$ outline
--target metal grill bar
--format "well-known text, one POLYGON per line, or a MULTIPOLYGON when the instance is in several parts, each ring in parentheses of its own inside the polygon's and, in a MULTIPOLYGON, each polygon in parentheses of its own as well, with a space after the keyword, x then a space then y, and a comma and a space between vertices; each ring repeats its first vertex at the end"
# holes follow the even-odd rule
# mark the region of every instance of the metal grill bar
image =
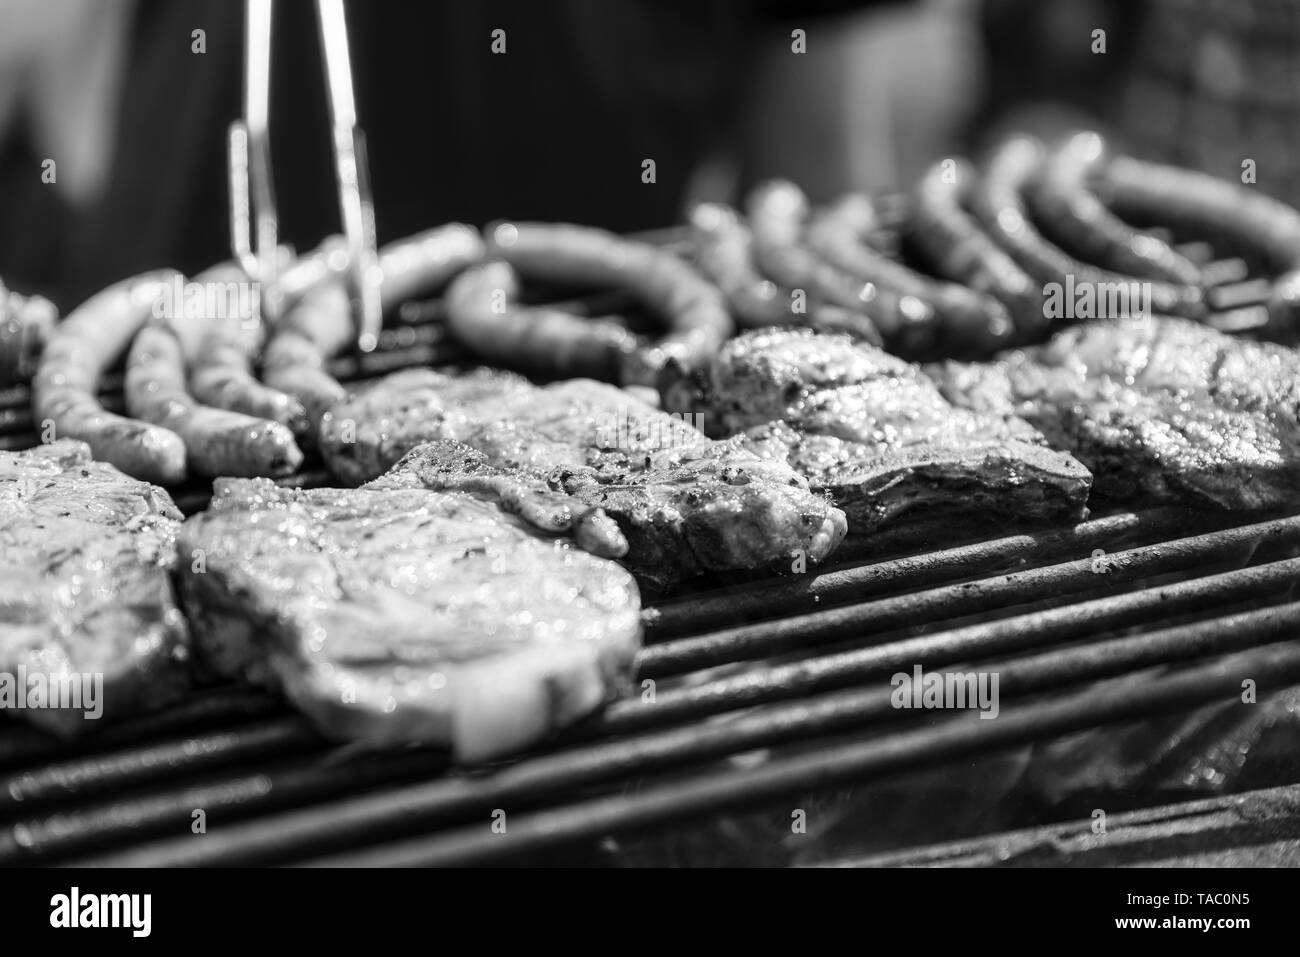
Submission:
POLYGON ((1246 560, 1254 549, 1264 543, 1293 545, 1300 541, 1300 516, 1294 516, 1116 552, 1105 559, 1108 572, 1099 575, 1089 558, 891 597, 867 604, 805 614, 716 632, 647 648, 639 658, 639 673, 645 677, 658 678, 745 659, 753 659, 863 635, 1087 591, 1103 583, 1126 582, 1229 559, 1246 560))
POLYGON ((183 732, 219 724, 231 724, 286 712, 284 705, 269 695, 240 688, 209 689, 201 696, 174 706, 164 711, 129 718, 108 727, 81 741, 69 742, 54 738, 28 725, 8 721, 0 738, 0 769, 57 756, 64 757, 86 750, 101 751, 108 747, 136 742, 147 736, 183 732))
POLYGON ((450 762, 445 754, 427 749, 379 753, 343 764, 328 760, 291 763, 281 760, 266 768, 231 774, 217 779, 135 796, 126 801, 120 799, 22 820, 0 832, 0 865, 38 865, 72 853, 87 853, 116 841, 133 841, 186 831, 192 826, 194 809, 202 809, 215 826, 239 816, 272 811, 354 793, 357 789, 436 777, 446 772, 450 762))
MULTIPOLYGON (((610 738, 589 746, 523 760, 489 775, 423 783, 225 828, 220 841, 169 840, 110 856, 100 863, 152 866, 250 863, 283 860, 305 848, 334 847, 346 839, 361 840, 489 810, 508 803, 513 807, 535 803, 543 797, 623 775, 645 773, 900 718, 891 701, 892 685, 882 678, 877 684, 742 713, 727 723, 690 723, 664 731, 624 739, 610 738)), ((980 666, 1000 674, 1000 693, 1003 700, 1145 668, 1272 642, 1294 634, 1300 623, 1300 603, 1160 631, 980 666)), ((717 774, 706 767, 703 778, 717 774)))
MULTIPOLYGON (((1273 595, 1280 597, 1292 588, 1300 571, 1298 558, 1021 616, 762 669, 680 689, 664 689, 650 706, 635 698, 614 703, 604 713, 579 726, 567 738, 574 741, 638 730, 848 685, 917 662, 954 661, 1061 642, 1137 622, 1273 595)), ((35 774, 18 772, 0 780, 0 814, 11 800, 29 808, 43 800, 64 799, 145 782, 161 768, 179 774, 231 760, 308 746, 320 742, 301 719, 278 717, 231 731, 225 729, 106 754, 66 759, 35 774)), ((234 698, 235 713, 217 711, 230 718, 252 707, 264 712, 274 706, 268 698, 234 698)), ((30 742, 43 740, 35 731, 13 740, 30 742)), ((185 714, 172 720, 185 728, 185 714)), ((46 753, 56 752, 57 746, 46 742, 46 753)))
POLYGON ((599 837, 734 808, 746 807, 812 790, 874 779, 924 763, 950 760, 1124 720, 1172 712, 1237 695, 1242 672, 1274 687, 1300 679, 1300 648, 1288 641, 1268 648, 1250 659, 1246 673, 1239 665, 1217 662, 1144 684, 1141 695, 1124 686, 1105 686, 1035 703, 988 722, 969 715, 941 722, 936 726, 827 748, 751 768, 732 768, 724 775, 663 785, 630 797, 604 797, 510 818, 508 841, 491 831, 487 817, 478 825, 312 860, 314 866, 432 866, 490 862, 552 848, 561 843, 599 837))
POLYGON ((659 691, 652 705, 636 697, 616 702, 581 728, 590 737, 623 732, 673 721, 686 721, 729 710, 841 687, 918 663, 928 666, 974 660, 995 654, 1062 643, 1124 627, 1288 594, 1300 579, 1300 558, 1253 567, 952 630, 754 670, 714 681, 659 691))
MULTIPOLYGON (((181 827, 197 793, 212 812, 241 817, 348 793, 348 782, 359 777, 348 766, 335 764, 327 757, 321 766, 285 769, 281 766, 259 775, 240 772, 230 779, 137 796, 123 804, 111 803, 47 817, 27 817, 12 826, 0 843, 0 860, 37 860, 82 853, 181 827)), ((1083 604, 918 639, 919 643, 860 649, 865 658, 826 656, 832 667, 819 674, 817 658, 807 664, 813 675, 805 688, 772 680, 759 690, 759 700, 771 700, 862 680, 875 668, 886 668, 889 653, 929 660, 931 652, 955 661, 1019 647, 1015 636, 1022 636, 1027 647, 1069 637, 1068 616, 1089 609, 1097 613, 1096 630, 1130 621, 1127 614, 1160 613, 1153 602, 1162 602, 1165 615, 1191 611, 1225 601, 1264 597, 1274 585, 1278 594, 1294 585, 1294 559, 1169 586, 1158 592, 1112 596, 1083 604), (981 634, 992 643, 985 649, 958 641, 963 633, 976 638, 981 634), (1035 639, 1035 624, 1047 626, 1035 639), (1065 631, 1053 633, 1053 620, 1065 631)), ((682 727, 637 739, 607 742, 610 751, 581 747, 545 757, 579 762, 573 777, 560 775, 547 785, 546 766, 530 772, 531 763, 522 764, 523 790, 512 797, 510 790, 495 798, 526 809, 529 801, 633 770, 664 769, 754 747, 767 747, 891 717, 882 700, 858 690, 812 700, 811 709, 800 703, 783 710, 772 708, 722 724, 716 734, 701 736, 699 727, 682 727)), ((747 707, 755 702, 750 682, 725 680, 676 702, 675 692, 664 692, 663 709, 652 724, 666 723, 708 712, 747 707)), ((105 793, 95 783, 95 764, 83 762, 82 766, 65 766, 52 777, 43 777, 18 809, 25 815, 47 803, 57 805, 85 793, 105 793)), ((212 738, 164 743, 161 755, 197 755, 197 760, 172 764, 172 772, 183 776, 241 759, 239 747, 228 748, 221 758, 222 731, 212 738)), ((120 755, 108 764, 110 786, 137 787, 159 780, 160 749, 151 746, 145 753, 120 755), (142 769, 143 778, 134 777, 131 768, 142 769)), ((475 779, 464 794, 434 803, 429 811, 444 821, 463 817, 471 803, 492 798, 475 779)), ((597 719, 586 731, 603 728, 605 734, 641 727, 636 706, 616 705, 605 719, 597 719)), ((1285 521, 1260 523, 1243 538, 1285 544, 1292 540, 1285 521)), ((1203 537, 1164 545, 1175 545, 1203 559, 1222 557, 1222 548, 1232 544, 1232 537, 1207 550, 1194 548, 1203 537)), ((276 836, 260 831, 249 841, 249 853, 264 854, 275 845, 276 836)), ((400 762, 365 779, 379 784, 404 780, 400 762)), ((295 838, 302 836, 277 816, 274 827, 288 842, 285 853, 292 858, 295 838)), ((1100 669, 1125 667, 1126 658, 1097 660, 1090 667, 1100 669)), ((1043 673, 1049 681, 1061 681, 1068 674, 1059 662, 1043 673)), ((372 838, 385 835, 383 824, 370 819, 364 824, 372 838)), ((316 853, 330 850, 309 836, 302 847, 316 853)), ((228 846, 233 857, 220 856, 216 862, 239 862, 238 847, 228 846)), ((1148 639, 1136 643, 1149 654, 1153 653, 1148 639)), ((1127 554, 1111 555, 1131 568, 1127 554)), ((267 756, 281 764, 283 756, 272 750, 267 756)), ((425 759, 438 763, 428 752, 421 752, 425 759)), ((797 675, 798 665, 783 673, 797 675)), ((190 850, 195 841, 181 842, 190 850)), ((445 780, 435 785, 457 786, 445 780)), ((254 725, 256 734, 266 730, 254 725)))
POLYGON ((1300 865, 1300 785, 1291 785, 1109 815, 1104 842, 1096 837, 1091 819, 984 836, 973 839, 856 858, 850 861, 829 861, 817 865, 862 867, 971 866, 1123 866, 1136 863, 1172 862, 1167 866, 1187 866, 1177 861, 1193 849, 1202 861, 1208 853, 1213 863, 1239 866, 1243 864, 1300 865), (1264 855, 1255 851, 1263 845, 1264 855))
POLYGON ((1123 513, 1081 523, 1067 530, 1020 534, 879 562, 831 569, 806 577, 762 581, 727 589, 724 596, 717 592, 661 603, 647 622, 647 633, 652 641, 700 631, 726 623, 787 616, 798 611, 868 599, 966 577, 985 577, 995 571, 1049 558, 1087 553, 1102 543, 1113 548, 1125 539, 1162 537, 1185 531, 1191 524, 1230 524, 1227 513, 1194 513, 1184 508, 1159 508, 1136 513, 1123 513))
POLYGON ((11 813, 19 807, 39 802, 77 799, 169 777, 181 773, 290 753, 319 745, 320 738, 301 717, 293 716, 251 726, 213 732, 143 748, 135 748, 49 764, 38 769, 11 773, 0 780, 0 814, 11 813))

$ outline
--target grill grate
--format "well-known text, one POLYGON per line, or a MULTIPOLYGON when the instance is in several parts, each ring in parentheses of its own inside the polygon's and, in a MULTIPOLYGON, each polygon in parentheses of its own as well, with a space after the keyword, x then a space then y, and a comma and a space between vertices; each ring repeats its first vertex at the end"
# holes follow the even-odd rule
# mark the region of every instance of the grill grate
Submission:
MULTIPOLYGON (((955 528, 944 522, 845 546, 832 567, 785 580, 701 582, 648 608, 635 692, 531 754, 486 768, 452 769, 443 753, 425 748, 375 754, 329 744, 273 697, 234 687, 209 688, 167 712, 124 721, 74 745, 56 742, 17 721, 0 724, 0 864, 174 865, 483 863, 552 855, 608 835, 692 821, 817 789, 854 783, 1127 720, 1185 712, 1197 705, 1236 698, 1243 673, 1257 680, 1261 695, 1300 681, 1300 649, 1293 640, 1300 622, 1300 515, 1242 516, 1164 508, 1134 512, 1105 509, 1076 528, 955 528), (893 709, 889 676, 917 665, 998 671, 1003 711, 998 719, 893 709), (490 827, 497 808, 508 812, 508 837, 490 827), (195 809, 206 812, 207 834, 190 832, 195 809), (654 681, 654 702, 643 700, 644 681, 654 681)), ((353 382, 411 366, 456 363, 464 358, 443 336, 437 304, 408 307, 373 355, 336 362, 334 373, 353 382)), ((25 389, 0 391, 0 448, 34 445, 25 389)), ((188 514, 206 505, 208 489, 176 489, 177 504, 188 514)), ((284 483, 312 487, 328 480, 316 462, 284 483)), ((604 297, 579 304, 590 314, 621 310, 626 300, 604 297)), ((105 382, 105 403, 120 406, 120 380, 105 382)))
MULTIPOLYGON (((821 632, 798 619, 767 619, 702 635, 688 633, 644 649, 639 676, 659 675, 654 704, 626 698, 538 753, 482 770, 451 771, 441 753, 421 749, 373 755, 326 744, 301 720, 264 695, 220 687, 173 712, 108 729, 71 753, 21 725, 0 733, 0 863, 191 864, 294 863, 439 863, 489 861, 657 824, 686 820, 839 783, 857 781, 1111 722, 1178 711, 1239 694, 1242 673, 1254 677, 1263 693, 1300 679, 1299 602, 1289 601, 1300 578, 1300 515, 1157 541, 1112 553, 1126 558, 1126 583, 1087 571, 1097 593, 1063 594, 1060 577, 1089 562, 1067 561, 879 598, 830 591, 849 605, 805 617, 831 616, 821 632), (898 711, 889 704, 892 671, 974 665, 1001 674, 1002 715, 995 721, 898 711), (797 634, 841 642, 790 660, 754 660, 791 646, 783 630, 794 620, 797 634), (1190 664, 1135 687, 1122 678, 1157 665, 1190 664), (947 603, 960 594, 975 594, 983 621, 967 624, 969 607, 947 603), (492 832, 491 813, 509 809, 509 841, 492 832), (753 768, 723 760, 760 749, 770 756, 753 768), (196 807, 208 815, 209 833, 199 838, 189 832, 196 807), (782 634, 781 643, 754 638, 782 634)), ((811 576, 804 586, 814 594, 881 566, 867 561, 811 576)), ((1146 515, 1123 514, 1097 521, 1114 532, 1163 530, 1146 515)), ((736 594, 724 588, 683 601, 718 617, 736 594)), ((1012 540, 1041 541, 1030 532, 1012 540)))
POLYGON ((1294 867, 1300 865, 1300 785, 1291 785, 1132 811, 1109 819, 1104 840, 1099 839, 1092 819, 1071 822, 890 853, 825 862, 826 866, 879 867, 1022 867, 1026 866, 1097 867, 1136 865, 1151 867, 1294 867))
MULTIPOLYGON (((425 866, 477 863, 553 847, 559 843, 655 825, 849 782, 865 780, 932 762, 947 761, 1004 746, 1029 742, 1125 719, 1164 713, 1237 693, 1241 671, 1220 662, 1147 685, 1142 694, 1090 689, 1021 706, 993 722, 982 722, 973 716, 939 722, 933 727, 832 743, 797 756, 773 759, 755 768, 728 769, 727 773, 670 782, 634 796, 614 795, 580 802, 537 813, 511 823, 511 841, 503 841, 482 824, 317 859, 311 863, 338 866, 425 866)), ((1252 657, 1249 672, 1281 681, 1300 679, 1300 649, 1289 643, 1252 657)), ((326 818, 324 834, 336 822, 326 818)), ((1296 618, 1291 616, 1289 626, 1293 635, 1296 618)))

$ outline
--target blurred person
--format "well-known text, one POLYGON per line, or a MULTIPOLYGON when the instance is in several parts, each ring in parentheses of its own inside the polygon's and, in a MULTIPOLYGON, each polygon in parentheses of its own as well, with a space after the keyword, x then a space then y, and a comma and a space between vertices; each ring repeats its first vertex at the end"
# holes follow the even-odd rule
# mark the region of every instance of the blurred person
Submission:
POLYGON ((754 74, 754 95, 748 99, 743 187, 762 177, 785 176, 802 185, 814 201, 831 199, 841 190, 907 190, 936 158, 964 151, 966 126, 979 104, 984 90, 985 58, 979 35, 978 0, 926 0, 912 4, 880 5, 839 19, 834 34, 817 36, 817 57, 789 57, 788 39, 773 35, 759 45, 760 67, 754 74), (817 110, 809 110, 809 102, 819 97, 823 101, 817 110), (792 131, 791 119, 804 116, 792 131))

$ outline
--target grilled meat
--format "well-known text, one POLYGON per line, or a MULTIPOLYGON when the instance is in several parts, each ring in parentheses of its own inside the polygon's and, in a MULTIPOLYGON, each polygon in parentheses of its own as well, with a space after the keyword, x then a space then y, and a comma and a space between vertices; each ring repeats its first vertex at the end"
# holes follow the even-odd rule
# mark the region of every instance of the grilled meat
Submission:
POLYGON ((620 558, 628 554, 629 544, 618 525, 601 508, 593 507, 526 472, 493 466, 483 453, 456 441, 442 440, 417 446, 390 471, 365 487, 372 488, 422 488, 439 491, 462 491, 493 502, 522 519, 536 530, 552 533, 569 533, 583 550, 602 557, 620 558))
POLYGON ((773 461, 787 462, 816 489, 828 491, 849 517, 851 530, 864 533, 915 511, 991 512, 1045 520, 1076 520, 1083 517, 1091 476, 1071 455, 1049 449, 1039 431, 1012 416, 982 414, 950 405, 918 368, 863 343, 797 330, 771 330, 744 335, 728 343, 713 362, 696 376, 664 380, 665 408, 704 408, 705 422, 714 435, 740 434, 742 445, 773 461))
POLYGON ((181 549, 204 555, 204 566, 183 571, 180 588, 194 626, 198 651, 217 672, 277 687, 328 736, 380 745, 415 743, 448 745, 461 760, 483 760, 529 744, 597 707, 616 689, 626 685, 640 633, 638 590, 631 576, 614 562, 588 555, 563 539, 537 533, 490 501, 466 493, 407 488, 285 490, 266 480, 218 479, 211 509, 187 521, 181 531, 181 549))
POLYGON ((14 713, 65 737, 93 728, 101 717, 111 718, 168 704, 188 687, 188 629, 175 603, 170 577, 181 516, 164 489, 129 478, 110 465, 93 461, 85 443, 64 440, 22 453, 0 453, 0 670, 12 684, 14 713), (28 708, 37 679, 69 690, 78 682, 81 707, 28 708))
POLYGON ((397 374, 331 411, 322 423, 321 446, 332 470, 351 483, 378 476, 420 443, 436 443, 404 463, 402 483, 414 476, 430 488, 457 487, 458 475, 470 467, 459 457, 459 442, 479 451, 487 465, 520 488, 572 497, 580 508, 599 509, 616 521, 629 546, 622 560, 647 583, 661 588, 677 578, 710 571, 787 566, 792 557, 818 563, 841 541, 845 528, 844 515, 785 464, 756 455, 736 441, 715 442, 680 417, 664 414, 619 388, 588 380, 573 380, 539 388, 512 374, 481 372, 455 376, 422 370, 397 374))
MULTIPOLYGON (((462 374, 449 374, 426 369, 414 369, 395 373, 352 397, 336 404, 322 419, 320 441, 322 451, 333 474, 353 487, 381 476, 415 446, 434 439, 454 439, 478 424, 477 415, 480 409, 507 408, 518 398, 534 397, 539 391, 521 376, 498 370, 475 370, 462 374)), ((566 465, 575 453, 567 452, 567 457, 549 464, 566 465)))
POLYGON ((1097 491, 1112 497, 1246 510, 1285 506, 1300 503, 1300 352, 1272 344, 1236 339, 1195 322, 1171 318, 1151 317, 1089 323, 1061 332, 1044 346, 1010 353, 997 362, 975 365, 948 363, 933 370, 947 399, 979 413, 1021 417, 1041 429, 1055 447, 1071 449, 1095 474, 1097 491))

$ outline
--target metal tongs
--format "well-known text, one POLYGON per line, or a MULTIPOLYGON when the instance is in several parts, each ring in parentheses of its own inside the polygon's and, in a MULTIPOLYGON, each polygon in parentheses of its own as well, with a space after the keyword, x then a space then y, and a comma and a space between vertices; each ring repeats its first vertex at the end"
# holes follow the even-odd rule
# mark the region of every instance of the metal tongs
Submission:
MULTIPOLYGON (((283 254, 278 245, 278 224, 270 152, 269 127, 273 0, 246 0, 245 67, 245 118, 230 125, 229 152, 232 252, 244 271, 270 295, 262 299, 260 321, 275 320, 283 303, 277 284, 283 254)), ((358 126, 343 0, 316 0, 320 34, 330 106, 337 185, 347 256, 345 275, 359 350, 366 353, 376 348, 382 317, 374 212, 363 133, 358 126)))

